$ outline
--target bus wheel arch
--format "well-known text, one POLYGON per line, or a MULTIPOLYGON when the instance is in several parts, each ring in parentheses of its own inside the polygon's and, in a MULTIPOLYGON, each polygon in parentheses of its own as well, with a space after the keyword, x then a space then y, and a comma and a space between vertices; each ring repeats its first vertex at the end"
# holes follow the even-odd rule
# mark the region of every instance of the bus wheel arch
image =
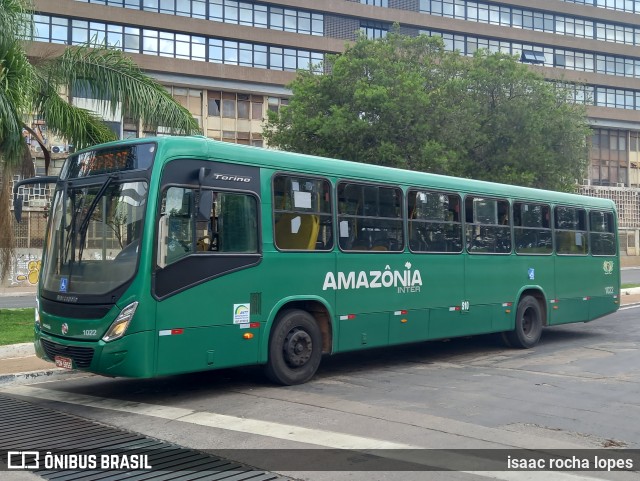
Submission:
POLYGON ((537 345, 541 337, 543 326, 548 325, 548 321, 545 297, 541 291, 533 289, 529 289, 521 293, 516 310, 514 330, 502 333, 503 339, 508 346, 523 349, 528 349, 537 345))
POLYGON ((330 353, 332 348, 332 332, 329 313, 322 303, 315 301, 295 301, 283 305, 279 310, 270 329, 267 351, 267 362, 265 366, 265 371, 268 378, 277 383, 285 385, 301 384, 311 379, 317 370, 323 353, 330 353))

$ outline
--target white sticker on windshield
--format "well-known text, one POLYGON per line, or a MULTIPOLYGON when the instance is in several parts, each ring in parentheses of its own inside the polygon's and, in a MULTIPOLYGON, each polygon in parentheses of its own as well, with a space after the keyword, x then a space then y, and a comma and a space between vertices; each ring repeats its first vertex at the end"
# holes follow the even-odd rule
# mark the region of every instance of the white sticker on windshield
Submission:
POLYGON ((294 206, 298 208, 305 208, 310 209, 312 205, 311 198, 311 193, 307 192, 295 191, 294 194, 294 206))

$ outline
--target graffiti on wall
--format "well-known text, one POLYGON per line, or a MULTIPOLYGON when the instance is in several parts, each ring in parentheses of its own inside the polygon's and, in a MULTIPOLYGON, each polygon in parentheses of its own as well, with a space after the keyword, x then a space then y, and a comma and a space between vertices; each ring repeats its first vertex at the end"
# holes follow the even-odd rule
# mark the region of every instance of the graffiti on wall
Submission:
POLYGON ((38 283, 41 266, 41 260, 39 255, 31 254, 21 254, 16 257, 14 264, 12 263, 10 275, 9 277, 11 286, 33 286, 38 283))

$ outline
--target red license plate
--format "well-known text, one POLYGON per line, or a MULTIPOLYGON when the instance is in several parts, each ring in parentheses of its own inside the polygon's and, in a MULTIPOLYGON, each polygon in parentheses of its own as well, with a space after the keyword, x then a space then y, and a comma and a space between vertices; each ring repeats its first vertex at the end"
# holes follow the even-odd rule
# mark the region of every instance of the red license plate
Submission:
POLYGON ((67 369, 73 369, 73 362, 71 358, 64 357, 60 356, 55 356, 55 365, 60 368, 67 369))

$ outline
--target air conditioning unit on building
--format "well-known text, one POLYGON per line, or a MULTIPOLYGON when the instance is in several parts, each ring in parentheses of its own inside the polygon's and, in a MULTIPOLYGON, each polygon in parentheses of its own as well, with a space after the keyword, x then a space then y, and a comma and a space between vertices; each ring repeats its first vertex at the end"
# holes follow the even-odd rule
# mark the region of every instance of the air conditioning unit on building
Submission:
POLYGON ((582 184, 583 185, 591 185, 591 179, 583 179, 582 184))
POLYGON ((36 143, 37 144, 32 144, 32 150, 35 152, 42 152, 42 149, 40 145, 36 143))
POLYGON ((52 153, 62 153, 66 152, 66 146, 64 145, 53 145, 51 149, 52 153))

